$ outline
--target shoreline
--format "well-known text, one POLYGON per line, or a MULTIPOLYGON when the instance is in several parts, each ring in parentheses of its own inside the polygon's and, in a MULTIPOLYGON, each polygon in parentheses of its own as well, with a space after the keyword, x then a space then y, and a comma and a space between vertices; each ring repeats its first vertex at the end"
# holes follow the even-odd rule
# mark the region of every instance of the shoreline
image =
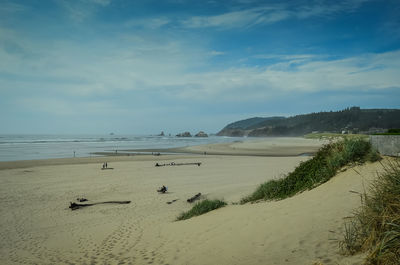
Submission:
MULTIPOLYGON (((0 170, 4 170, 25 168, 47 166, 77 165, 88 164, 99 164, 99 169, 102 163, 107 162, 118 162, 141 161, 152 161, 156 159, 156 156, 150 155, 130 155, 132 156, 124 155, 119 156, 105 156, 87 157, 65 158, 53 158, 47 159, 27 160, 5 161, 0 161, 0 170)), ((165 160, 178 159, 185 157, 181 155, 163 155, 161 158, 165 160)))
POLYGON ((0 161, 0 170, 19 168, 26 168, 40 166, 48 166, 78 164, 88 164, 109 162, 132 161, 147 161, 180 159, 188 156, 201 158, 206 155, 227 156, 283 157, 304 157, 311 156, 327 141, 320 141, 320 140, 290 137, 283 138, 266 138, 248 139, 238 142, 211 144, 174 148, 140 149, 118 150, 118 152, 92 152, 94 156, 61 158, 56 158, 28 160, 0 161), (271 139, 276 140, 271 143, 271 139))

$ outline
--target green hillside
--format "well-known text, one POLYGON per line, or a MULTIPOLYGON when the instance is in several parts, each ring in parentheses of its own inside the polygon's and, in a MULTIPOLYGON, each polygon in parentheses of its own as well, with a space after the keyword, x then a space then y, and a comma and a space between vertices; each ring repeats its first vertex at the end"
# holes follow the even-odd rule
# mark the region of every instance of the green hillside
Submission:
POLYGON ((361 109, 358 107, 353 107, 338 111, 322 112, 298 115, 290 117, 282 117, 252 118, 235 122, 228 125, 217 134, 223 136, 298 136, 314 132, 326 132, 341 133, 342 131, 354 133, 362 133, 366 134, 380 132, 384 132, 388 129, 395 128, 400 128, 400 109, 361 109))

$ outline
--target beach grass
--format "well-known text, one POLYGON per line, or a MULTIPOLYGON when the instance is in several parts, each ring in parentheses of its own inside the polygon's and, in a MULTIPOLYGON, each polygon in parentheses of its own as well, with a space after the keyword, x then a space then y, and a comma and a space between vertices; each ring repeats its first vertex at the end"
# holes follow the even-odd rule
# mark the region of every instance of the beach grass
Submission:
POLYGON ((227 204, 225 201, 221 200, 209 200, 207 199, 197 203, 193 206, 191 210, 184 212, 176 218, 178 219, 176 220, 184 220, 197 216, 201 215, 213 210, 226 206, 227 204))
POLYGON ((344 235, 340 245, 341 249, 348 254, 353 254, 362 251, 367 251, 368 255, 364 264, 390 265, 399 264, 400 258, 400 159, 390 161, 384 165, 384 172, 378 175, 378 177, 372 184, 368 193, 364 192, 361 196, 362 207, 356 211, 354 218, 344 224, 344 235))
POLYGON ((340 168, 350 163, 355 162, 376 161, 380 159, 379 154, 372 147, 370 143, 361 138, 356 137, 354 138, 346 138, 342 140, 330 143, 319 149, 315 156, 311 159, 301 163, 295 170, 283 178, 269 181, 262 184, 250 195, 241 200, 241 204, 262 200, 285 199, 305 190, 313 188, 327 181, 334 176, 340 168))

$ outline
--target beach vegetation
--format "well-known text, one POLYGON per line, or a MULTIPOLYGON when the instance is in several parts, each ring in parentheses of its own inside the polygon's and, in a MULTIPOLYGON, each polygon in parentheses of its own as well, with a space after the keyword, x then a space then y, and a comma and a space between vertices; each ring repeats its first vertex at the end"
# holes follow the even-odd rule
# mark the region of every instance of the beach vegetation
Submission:
POLYGON ((400 128, 390 128, 392 129, 388 129, 387 133, 396 133, 400 134, 400 128))
POLYGON ((226 206, 227 204, 225 201, 221 200, 209 200, 207 199, 202 201, 195 204, 189 211, 185 212, 184 212, 177 217, 177 220, 184 220, 197 216, 201 215, 216 209, 226 206))
POLYGON ((361 138, 346 138, 339 141, 335 141, 321 147, 313 158, 303 162, 292 172, 280 179, 271 180, 262 184, 250 195, 241 200, 241 204, 262 200, 285 199, 305 190, 313 188, 331 179, 337 172, 342 167, 350 163, 362 163, 366 161, 378 161, 380 157, 376 150, 374 150, 369 142, 361 138))
POLYGON ((383 173, 379 174, 368 191, 361 194, 361 207, 355 213, 354 217, 344 224, 344 236, 340 243, 341 250, 348 254, 353 254, 362 251, 369 252, 364 264, 389 265, 399 264, 400 258, 400 159, 395 160, 391 160, 383 165, 384 169, 383 173))

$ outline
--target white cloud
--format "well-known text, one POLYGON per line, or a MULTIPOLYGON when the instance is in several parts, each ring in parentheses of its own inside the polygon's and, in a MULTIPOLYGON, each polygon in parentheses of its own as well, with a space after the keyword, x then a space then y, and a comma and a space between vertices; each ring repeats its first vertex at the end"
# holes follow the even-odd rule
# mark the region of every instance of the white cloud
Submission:
POLYGON ((316 1, 318 2, 303 4, 296 4, 296 2, 291 5, 286 4, 272 5, 265 5, 261 7, 251 8, 238 11, 231 11, 219 15, 209 16, 194 16, 181 22, 183 26, 189 28, 201 28, 205 27, 226 28, 244 28, 259 25, 266 25, 271 24, 288 19, 305 19, 318 16, 327 16, 339 12, 352 12, 368 0, 347 0, 345 1, 325 2, 316 1))
POLYGON ((157 17, 157 18, 137 19, 132 19, 124 23, 126 24, 123 24, 127 27, 141 27, 147 29, 157 29, 170 23, 171 22, 170 19, 169 19, 165 17, 157 17))
POLYGON ((28 98, 24 97, 16 99, 14 103, 20 108, 18 109, 24 109, 32 113, 37 112, 41 112, 56 115, 68 116, 81 115, 83 114, 88 115, 96 114, 94 115, 108 115, 110 114, 115 115, 128 114, 127 111, 117 105, 110 102, 111 101, 100 100, 94 101, 92 100, 80 101, 73 99, 66 99, 58 97, 45 97, 47 96, 37 97, 33 96, 28 98))
POLYGON ((24 6, 20 4, 10 2, 6 2, 1 3, 0 8, 0 14, 8 14, 20 12, 25 11, 27 8, 24 6))
POLYGON ((96 4, 103 6, 106 6, 110 4, 112 0, 88 0, 88 1, 93 3, 96 4))
POLYGON ((293 66, 290 62, 278 63, 265 68, 258 67, 236 68, 228 69, 224 71, 185 75, 178 86, 184 87, 188 84, 178 95, 183 98, 214 99, 221 101, 236 101, 240 102, 247 101, 269 99, 274 97, 278 94, 295 92, 306 93, 330 91, 351 91, 361 93, 362 91, 388 89, 399 87, 400 81, 400 50, 381 54, 367 54, 340 60, 325 61, 321 60, 317 61, 295 61, 300 64, 293 66))
POLYGON ((213 27, 231 28, 242 27, 247 27, 259 24, 268 24, 276 22, 284 19, 288 17, 288 12, 277 7, 271 8, 256 8, 239 11, 230 12, 219 15, 213 16, 195 16, 188 19, 182 22, 183 26, 190 28, 213 27))
POLYGON ((226 52, 216 51, 214 50, 208 53, 212 56, 215 56, 224 55, 225 53, 226 52))
MULTIPOLYGON (((213 70, 208 61, 211 57, 225 54, 221 51, 205 50, 198 46, 185 44, 185 40, 171 39, 159 36, 151 38, 137 34, 121 37, 118 42, 110 44, 107 40, 97 40, 94 46, 92 42, 80 43, 68 41, 32 41, 21 36, 17 36, 12 32, 8 32, 6 37, 0 38, 18 44, 23 52, 14 53, 0 47, 0 71, 3 76, 0 80, 0 89, 28 95, 51 95, 85 98, 89 99, 94 96, 103 98, 131 91, 139 91, 144 95, 156 94, 163 98, 173 100, 188 100, 210 102, 231 101, 236 102, 269 99, 280 93, 352 90, 356 91, 386 89, 400 86, 400 50, 378 54, 366 54, 338 60, 327 60, 327 57, 309 54, 278 54, 256 55, 256 58, 273 59, 279 62, 266 66, 256 66, 238 67, 221 70, 213 70)), ((60 112, 66 112, 71 106, 65 106, 61 103, 48 106, 61 108, 60 112)), ((134 104, 139 101, 141 99, 132 99, 134 104)))
POLYGON ((73 21, 77 23, 80 23, 84 21, 89 18, 98 11, 99 8, 104 8, 110 4, 112 0, 77 0, 73 1, 65 0, 55 0, 65 11, 68 17, 73 21))

